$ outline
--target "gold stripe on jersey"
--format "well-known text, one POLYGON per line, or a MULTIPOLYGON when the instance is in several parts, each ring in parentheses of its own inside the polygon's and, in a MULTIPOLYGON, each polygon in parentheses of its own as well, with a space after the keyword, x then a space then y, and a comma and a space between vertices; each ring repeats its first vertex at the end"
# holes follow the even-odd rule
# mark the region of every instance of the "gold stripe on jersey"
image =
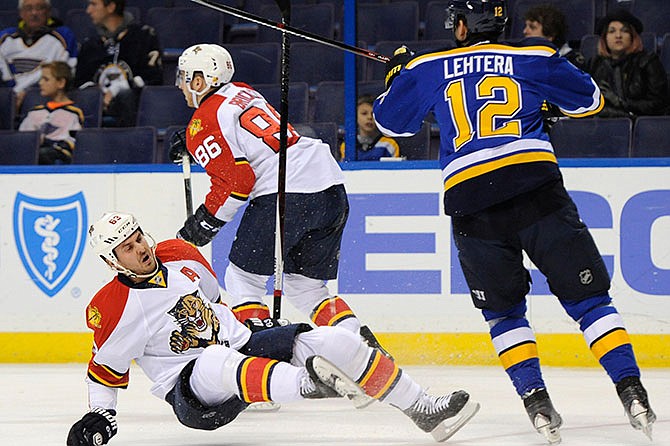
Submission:
POLYGON ((604 355, 618 347, 631 343, 627 331, 622 328, 616 328, 594 341, 590 346, 590 348, 596 359, 600 360, 604 355))
POLYGON ((491 172, 501 168, 513 165, 535 162, 552 162, 557 164, 557 158, 553 153, 545 151, 534 151, 515 154, 491 161, 469 167, 455 174, 447 179, 444 186, 445 191, 465 181, 491 172))
POLYGON ((235 158, 235 165, 240 165, 249 164, 249 162, 246 158, 242 157, 240 158, 235 158))
POLYGON ((231 192, 230 197, 242 201, 247 201, 249 196, 249 194, 244 194, 236 192, 231 192))
POLYGON ((570 113, 565 111, 561 109, 561 112, 567 116, 573 118, 579 118, 588 116, 593 115, 598 113, 604 108, 604 104, 605 102, 603 97, 601 93, 599 100, 599 104, 598 107, 594 110, 588 110, 582 113, 570 113))
POLYGON ((535 342, 529 341, 515 346, 499 354, 499 358, 502 364, 505 369, 530 359, 538 358, 537 346, 535 342))
POLYGON ((355 317, 353 312, 343 299, 338 296, 337 296, 323 300, 320 304, 315 307, 311 314, 311 320, 318 326, 332 326, 337 324, 343 320, 351 317, 355 317))
POLYGON ((239 394, 243 401, 250 403, 264 401, 271 401, 270 383, 272 372, 278 361, 272 359, 256 357, 247 357, 238 365, 237 376, 239 394))
POLYGON ((107 387, 127 388, 129 379, 129 373, 119 373, 108 367, 93 362, 89 366, 88 371, 88 375, 91 380, 107 387))
POLYGON ((271 317, 268 306, 262 303, 251 302, 247 302, 236 306, 232 308, 232 312, 239 321, 243 322, 248 319, 252 318, 256 318, 265 319, 271 317))
POLYGON ((373 350, 367 365, 358 383, 365 392, 370 396, 376 399, 383 399, 393 388, 401 375, 401 371, 393 361, 381 353, 377 350, 373 350))

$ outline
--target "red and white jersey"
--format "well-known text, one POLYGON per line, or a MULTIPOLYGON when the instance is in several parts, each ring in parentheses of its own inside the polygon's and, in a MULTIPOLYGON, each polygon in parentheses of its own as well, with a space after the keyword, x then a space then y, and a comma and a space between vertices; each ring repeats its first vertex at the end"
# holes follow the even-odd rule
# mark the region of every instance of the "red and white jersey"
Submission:
POLYGON ((153 277, 139 284, 132 284, 125 276, 119 275, 100 290, 87 306, 87 324, 94 332, 93 354, 88 366, 89 406, 116 409, 116 389, 128 387, 130 363, 134 360, 154 384, 150 391, 162 400, 175 384, 181 369, 190 361, 194 359, 209 345, 220 344, 239 350, 249 339, 252 332, 237 320, 227 306, 220 303, 218 283, 210 265, 195 247, 181 240, 168 240, 157 244, 156 253, 162 267, 153 277))
MULTIPOLYGON (((211 214, 224 221, 230 221, 247 199, 270 194, 277 192, 280 115, 256 90, 243 83, 228 83, 203 100, 193 115, 187 129, 187 148, 194 158, 207 172, 211 179, 211 188, 205 200, 205 205, 211 214)), ((327 144, 319 140, 302 136, 289 124, 287 144, 286 193, 312 193, 322 191, 334 185, 344 183, 344 177, 327 144)))

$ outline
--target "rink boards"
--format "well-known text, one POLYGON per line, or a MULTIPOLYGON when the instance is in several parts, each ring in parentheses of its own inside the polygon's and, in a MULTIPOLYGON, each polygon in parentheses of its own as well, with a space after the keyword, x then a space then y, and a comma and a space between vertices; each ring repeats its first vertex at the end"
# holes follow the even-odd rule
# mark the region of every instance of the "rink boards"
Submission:
MULTIPOLYGON (((87 248, 86 232, 88 225, 108 209, 135 213, 144 228, 159 240, 173 236, 185 218, 183 182, 179 169, 173 166, 142 166, 71 166, 60 168, 0 168, 0 277, 2 281, 0 321, 0 362, 64 362, 89 360, 91 337, 85 325, 84 308, 94 293, 113 275, 87 248)), ((449 219, 442 214, 440 171, 433 162, 358 163, 355 170, 345 170, 351 212, 343 242, 339 280, 328 283, 332 290, 345 297, 359 317, 374 330, 385 345, 405 364, 497 364, 480 312, 472 307, 451 240, 449 219)), ((611 294, 627 325, 642 365, 670 367, 670 190, 668 161, 580 161, 562 162, 566 186, 577 204, 583 220, 589 225, 613 278, 611 294)), ((533 276, 533 289, 529 301, 529 318, 538 335, 538 343, 543 364, 582 366, 596 365, 575 325, 550 294, 542 276, 527 262, 533 276)), ((227 266, 227 255, 239 218, 225 226, 213 244, 203 250, 221 278, 227 266)), ((194 201, 196 208, 210 188, 206 174, 196 169, 193 176, 194 201)), ((285 303, 282 314, 294 321, 305 319, 285 303)))

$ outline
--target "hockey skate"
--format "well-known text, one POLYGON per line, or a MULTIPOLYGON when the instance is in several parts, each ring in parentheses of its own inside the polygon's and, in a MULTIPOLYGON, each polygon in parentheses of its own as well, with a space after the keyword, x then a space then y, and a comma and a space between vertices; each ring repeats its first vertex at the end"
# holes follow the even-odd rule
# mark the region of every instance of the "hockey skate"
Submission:
POLYGON ((256 402, 252 403, 247 407, 246 411, 257 412, 275 412, 281 409, 281 404, 271 401, 262 401, 260 402, 256 402))
POLYGON ((367 345, 378 350, 387 357, 392 360, 394 359, 390 353, 385 349, 381 345, 373 333, 367 325, 361 326, 359 331, 360 335, 364 341, 367 345))
POLYGON ((472 400, 467 392, 460 390, 445 396, 433 396, 425 393, 410 407, 403 411, 419 428, 425 432, 430 433, 437 442, 441 442, 445 441, 456 433, 461 428, 476 414, 480 407, 479 403, 472 400))
POLYGON ((314 385, 315 389, 313 392, 302 393, 305 398, 328 398, 332 397, 345 396, 350 399, 356 408, 363 408, 374 402, 374 399, 367 395, 354 380, 349 377, 333 364, 322 357, 317 355, 307 358, 305 366, 314 385))
POLYGON ((637 430, 641 430, 652 441, 652 424, 656 421, 656 416, 650 406, 647 393, 637 376, 623 378, 616 386, 617 392, 622 403, 631 425, 637 430))
POLYGON ((562 418, 554 408, 546 389, 535 389, 530 392, 526 393, 522 398, 525 407, 529 417, 535 428, 539 433, 545 437, 550 444, 557 444, 561 442, 561 438, 559 429, 562 424, 562 418))

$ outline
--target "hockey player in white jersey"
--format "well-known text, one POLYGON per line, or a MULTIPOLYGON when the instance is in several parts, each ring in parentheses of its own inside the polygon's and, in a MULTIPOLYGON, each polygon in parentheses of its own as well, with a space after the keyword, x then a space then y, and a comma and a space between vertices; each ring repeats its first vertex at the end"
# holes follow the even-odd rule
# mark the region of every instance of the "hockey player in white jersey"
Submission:
POLYGON ((104 215, 89 228, 91 248, 118 274, 93 297, 86 310, 87 326, 94 331, 94 343, 87 376, 89 412, 71 427, 67 440, 67 446, 99 446, 107 443, 117 432, 117 391, 128 386, 131 361, 135 361, 153 383, 151 393, 171 404, 177 418, 182 424, 195 429, 214 430, 230 422, 251 403, 271 401, 286 403, 311 398, 349 396, 357 407, 363 407, 375 399, 401 409, 416 425, 439 441, 444 441, 456 432, 477 412, 479 405, 462 389, 445 396, 431 396, 390 359, 361 341, 360 337, 347 330, 336 327, 311 327, 306 324, 293 324, 252 331, 237 320, 230 309, 220 301, 218 282, 210 265, 194 246, 176 238, 155 244, 130 213, 111 212, 104 215))
MULTIPOLYGON (((186 49, 179 59, 177 81, 188 105, 196 109, 183 135, 177 134, 171 149, 171 159, 181 162, 183 152, 187 150, 199 165, 205 169, 211 180, 211 188, 203 203, 178 232, 177 236, 198 246, 203 246, 211 241, 226 222, 230 221, 241 206, 248 202, 229 256, 230 263, 225 274, 225 289, 231 294, 233 311, 241 322, 251 318, 267 319, 271 314, 262 299, 266 292, 266 283, 274 271, 274 257, 280 116, 260 93, 244 83, 230 82, 234 73, 234 64, 229 52, 219 45, 199 44, 186 49)), ((327 144, 319 140, 300 136, 289 123, 287 141, 286 200, 284 239, 284 295, 288 301, 318 325, 337 325, 363 335, 373 346, 380 347, 371 332, 361 325, 351 309, 341 297, 330 294, 325 281, 337 278, 341 240, 349 210, 343 175, 327 144)))

